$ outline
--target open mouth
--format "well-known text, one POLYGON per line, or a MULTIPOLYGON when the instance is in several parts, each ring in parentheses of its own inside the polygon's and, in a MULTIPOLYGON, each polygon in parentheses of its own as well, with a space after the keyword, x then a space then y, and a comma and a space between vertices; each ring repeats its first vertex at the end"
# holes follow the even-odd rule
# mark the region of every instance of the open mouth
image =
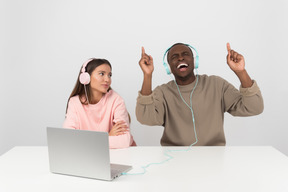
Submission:
POLYGON ((179 69, 181 71, 186 71, 187 67, 188 69, 188 64, 184 63, 180 63, 177 67, 177 69, 179 69))

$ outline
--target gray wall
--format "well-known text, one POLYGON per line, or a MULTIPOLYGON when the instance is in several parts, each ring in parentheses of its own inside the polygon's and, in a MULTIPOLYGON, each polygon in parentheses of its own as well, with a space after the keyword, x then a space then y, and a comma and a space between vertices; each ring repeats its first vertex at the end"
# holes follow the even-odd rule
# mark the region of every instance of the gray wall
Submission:
POLYGON ((141 125, 137 122, 135 115, 136 98, 142 82, 142 73, 138 64, 141 52, 141 46, 145 47, 147 52, 153 56, 155 67, 153 81, 153 87, 166 82, 171 79, 165 72, 162 63, 162 57, 165 50, 171 45, 177 42, 189 43, 198 49, 200 57, 199 74, 218 75, 223 77, 237 87, 241 84, 226 63, 226 42, 230 42, 233 49, 237 50, 245 56, 246 68, 251 77, 257 81, 263 94, 265 105, 264 113, 256 117, 240 118, 225 114, 225 129, 227 140, 227 145, 271 145, 288 155, 287 122, 288 95, 287 58, 288 31, 287 18, 288 2, 284 0, 269 1, 265 0, 244 0, 238 1, 222 0, 216 1, 212 0, 162 1, 149 0, 141 1, 132 0, 112 1, 76 1, 52 0, 48 1, 40 0, 0 0, 0 61, 1 65, 0 155, 16 145, 46 145, 46 126, 61 126, 64 118, 67 99, 76 81, 77 75, 83 62, 90 57, 99 57, 108 59, 113 65, 112 87, 124 98, 132 119, 131 129, 138 145, 158 145, 163 129, 162 127, 152 127, 141 125))

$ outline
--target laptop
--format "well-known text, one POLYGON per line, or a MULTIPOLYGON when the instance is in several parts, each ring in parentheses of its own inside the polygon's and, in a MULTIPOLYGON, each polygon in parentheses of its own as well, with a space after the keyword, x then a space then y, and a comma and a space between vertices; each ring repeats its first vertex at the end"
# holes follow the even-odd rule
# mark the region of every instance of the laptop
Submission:
POLYGON ((88 178, 104 180, 110 181, 122 175, 120 173, 126 172, 132 169, 132 166, 126 165, 114 164, 110 164, 109 144, 108 133, 106 132, 102 132, 61 128, 47 127, 47 138, 50 170, 52 173, 68 175, 88 178))

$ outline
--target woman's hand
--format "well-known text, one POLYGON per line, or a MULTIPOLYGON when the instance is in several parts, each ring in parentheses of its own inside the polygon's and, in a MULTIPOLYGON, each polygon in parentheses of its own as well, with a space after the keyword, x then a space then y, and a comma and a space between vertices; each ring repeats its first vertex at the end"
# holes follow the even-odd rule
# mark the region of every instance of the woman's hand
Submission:
POLYGON ((128 127, 124 121, 118 121, 120 122, 116 122, 113 126, 111 130, 109 132, 109 136, 116 136, 126 134, 128 131, 129 133, 129 131, 128 127))

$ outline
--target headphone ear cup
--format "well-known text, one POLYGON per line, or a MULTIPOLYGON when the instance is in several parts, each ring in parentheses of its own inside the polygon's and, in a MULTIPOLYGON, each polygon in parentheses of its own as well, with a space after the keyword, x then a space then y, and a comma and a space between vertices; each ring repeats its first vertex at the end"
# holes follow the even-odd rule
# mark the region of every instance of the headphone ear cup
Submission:
POLYGON ((199 65, 199 57, 200 56, 196 55, 195 60, 195 67, 193 68, 198 69, 199 65))
POLYGON ((169 65, 165 62, 163 62, 163 64, 167 74, 170 75, 171 74, 171 70, 169 65))
POLYGON ((80 74, 79 79, 80 83, 84 85, 86 85, 90 83, 90 77, 89 73, 85 72, 84 72, 80 74))

